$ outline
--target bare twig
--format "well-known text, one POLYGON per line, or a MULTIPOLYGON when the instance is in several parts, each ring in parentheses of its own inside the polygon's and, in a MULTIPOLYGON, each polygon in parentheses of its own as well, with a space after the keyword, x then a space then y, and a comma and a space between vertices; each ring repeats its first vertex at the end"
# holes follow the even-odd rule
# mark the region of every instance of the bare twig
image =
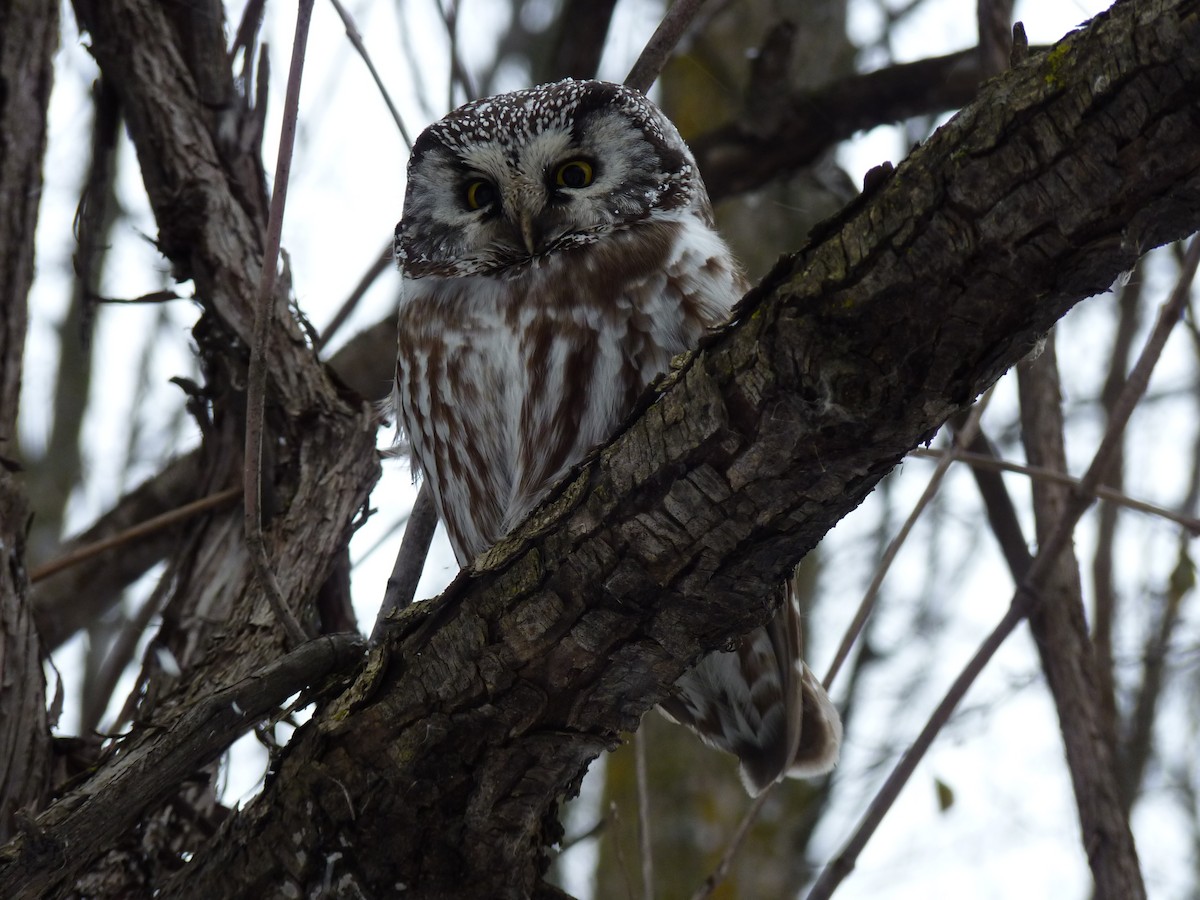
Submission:
MULTIPOLYGON (((1025 577, 1032 562, 1028 541, 1017 516, 1016 510, 999 470, 981 464, 970 468, 985 506, 987 518, 1016 583, 1025 577)), ((990 441, 982 431, 963 445, 970 449, 961 451, 957 456, 961 460, 968 456, 977 456, 987 460, 996 460, 996 454, 990 441)))
MULTIPOLYGON (((1106 712, 1114 730, 1118 719, 1113 658, 1113 631, 1118 609, 1118 596, 1114 581, 1114 550, 1119 511, 1115 502, 1105 502, 1099 506, 1095 550, 1092 562, 1093 605, 1092 640, 1095 646, 1106 712)), ((1117 299, 1118 319, 1108 366, 1108 372, 1101 394, 1101 403, 1106 419, 1112 405, 1119 396, 1124 384, 1135 337, 1141 323, 1141 316, 1144 264, 1140 261, 1131 278, 1120 291, 1117 299)), ((1122 448, 1109 474, 1104 490, 1120 493, 1124 488, 1124 452, 1122 448)))
POLYGON ((593 78, 597 76, 599 64, 609 31, 614 10, 617 4, 615 0, 567 0, 562 6, 559 18, 561 24, 549 59, 540 73, 545 80, 569 76, 579 78, 593 78))
MULTIPOLYGON (((262 20, 265 8, 266 0, 250 0, 245 7, 231 46, 229 56, 231 67, 237 54, 240 50, 244 55, 246 76, 249 80, 253 78, 253 69, 254 45, 262 25, 262 20)), ((247 96, 251 91, 247 90, 247 96)))
POLYGON ((266 346, 275 309, 275 284, 281 238, 281 231, 295 137, 300 87, 308 32, 314 0, 300 0, 285 102, 283 121, 270 209, 247 382, 247 411, 244 470, 245 508, 244 524, 247 547, 261 586, 271 607, 293 645, 301 644, 307 637, 298 620, 285 603, 269 563, 264 542, 261 512, 262 455, 267 367, 266 346))
POLYGON ((981 70, 985 76, 995 75, 1007 69, 1009 65, 1012 42, 1011 24, 1013 8, 1013 0, 977 0, 978 48, 981 70))
POLYGON ((867 809, 854 833, 837 856, 827 865, 810 891, 807 900, 826 900, 852 869, 859 855, 935 738, 975 679, 1026 614, 1025 592, 1018 591, 1021 602, 1015 600, 1002 620, 985 640, 952 684, 949 690, 909 749, 902 757, 867 809))
POLYGON ((385 595, 372 635, 372 643, 381 639, 388 619, 393 611, 407 607, 413 600, 437 522, 437 514, 429 483, 424 481, 412 508, 392 573, 389 578, 385 595))
POLYGON ((393 265, 392 244, 390 240, 375 260, 363 275, 353 290, 315 342, 317 350, 323 349, 351 315, 368 290, 381 275, 393 265))
MULTIPOLYGON (((815 88, 796 88, 771 101, 772 107, 781 111, 773 122, 765 123, 748 112, 689 141, 713 202, 754 189, 811 165, 836 143, 880 123, 936 114, 963 106, 976 96, 983 77, 975 48, 940 57, 893 65, 873 72, 846 76, 815 88)), ((1047 48, 1034 47, 1036 53, 1047 48)))
POLYGON ((438 8, 443 20, 449 41, 449 54, 451 67, 449 83, 448 105, 451 109, 457 106, 454 95, 454 89, 457 84, 467 100, 475 98, 477 93, 472 80, 463 63, 459 51, 458 18, 458 0, 439 0, 438 8))
MULTIPOLYGON (((970 451, 956 450, 953 455, 955 460, 975 468, 1009 472, 1025 475, 1035 480, 1048 481, 1078 487, 1080 483, 1078 479, 1068 474, 970 451)), ((1105 485, 1098 485, 1095 494, 1097 498, 1147 514, 1165 519, 1179 525, 1194 536, 1200 536, 1200 519, 1180 511, 1170 509, 1135 498, 1105 485)), ((946 451, 937 449, 915 448, 909 455, 914 458, 934 460, 940 460, 948 455, 946 451)))
MULTIPOLYGON (((1087 853, 1098 900, 1138 900, 1146 895, 1127 815, 1121 805, 1115 762, 1115 730, 1103 703, 1103 687, 1086 624, 1078 560, 1070 543, 1061 550, 1044 583, 1045 601, 1032 607, 1027 618, 1056 708, 1085 847, 1104 846, 1104 853, 1087 853)), ((1030 462, 1065 472, 1066 460, 1061 394, 1053 333, 1040 357, 1023 361, 1018 367, 1022 436, 1030 462)), ((1069 497, 1070 489, 1048 481, 1034 481, 1033 504, 1039 544, 1054 525, 1069 497)))
POLYGON ((778 782, 774 782, 759 794, 744 815, 735 831, 718 864, 702 884, 692 896, 692 900, 705 900, 712 895, 727 875, 733 861, 745 840, 754 821, 756 821, 773 789, 778 782))
POLYGON ((147 520, 108 538, 78 548, 31 571, 30 580, 35 583, 68 568, 108 552, 113 549, 145 538, 202 513, 226 506, 242 494, 243 490, 241 486, 221 491, 189 503, 147 520))
POLYGON ((608 820, 607 816, 601 816, 593 825, 578 834, 564 838, 560 843, 557 856, 561 856, 574 847, 586 841, 599 836, 608 827, 608 820))
MULTIPOLYGON (((85 693, 80 718, 80 735, 86 735, 98 727, 115 690, 121 675, 131 660, 142 635, 160 609, 173 584, 171 572, 173 562, 168 564, 168 571, 158 582, 133 619, 127 622, 112 643, 95 678, 93 688, 85 693)), ((114 723, 114 728, 119 728, 121 723, 114 723)))
POLYGON ((616 803, 610 803, 608 818, 613 826, 610 831, 613 843, 617 866, 622 876, 626 890, 626 895, 631 899, 634 895, 634 888, 620 840, 620 814, 616 803))
POLYGON ((1180 278, 1170 298, 1165 304, 1118 401, 1114 406, 1107 430, 1078 489, 1072 492, 1060 519, 1036 557, 1026 577, 1017 588, 1008 611, 955 680, 908 751, 904 754, 867 809, 853 834, 841 851, 825 868, 808 895, 808 900, 826 900, 854 867, 858 857, 933 741, 975 679, 1006 639, 1040 599, 1041 587, 1051 573, 1059 554, 1069 541, 1079 519, 1093 501, 1094 492, 1103 478, 1122 439, 1121 434, 1146 387, 1171 331, 1184 309, 1200 257, 1200 239, 1192 238, 1180 278))
MULTIPOLYGON (((943 478, 950 465, 960 455, 959 445, 970 442, 979 429, 980 420, 990 398, 989 393, 973 406, 950 451, 943 454, 921 497, 917 501, 902 527, 889 544, 876 569, 870 584, 826 674, 823 684, 828 690, 866 624, 873 607, 883 580, 917 520, 936 494, 943 478)), ((773 784, 767 787, 746 812, 724 852, 718 865, 693 896, 693 900, 701 900, 711 895, 727 874, 733 859, 765 803, 766 798, 773 788, 773 784)))
POLYGON ((943 478, 950 465, 960 452, 957 443, 970 441, 978 429, 980 419, 989 399, 989 393, 974 406, 954 445, 939 461, 924 490, 906 520, 890 543, 875 571, 854 618, 848 628, 822 683, 828 691, 862 630, 874 606, 880 587, 899 551, 908 537, 917 520, 936 494, 943 478))
POLYGON ((412 141, 401 116, 372 61, 354 21, 352 17, 339 0, 330 0, 342 21, 348 38, 366 65, 393 119, 404 142, 411 152, 412 146, 412 141))
POLYGON ((654 900, 654 876, 653 855, 650 825, 649 790, 647 764, 647 737, 645 729, 640 728, 634 733, 635 770, 638 805, 638 829, 642 879, 642 897, 646 900, 654 900))
MULTIPOLYGON (((1158 706, 1165 683, 1164 673, 1166 656, 1177 626, 1183 619, 1181 605, 1189 587, 1187 577, 1178 578, 1191 568, 1188 537, 1180 534, 1175 568, 1153 610, 1153 620, 1146 627, 1142 654, 1142 670, 1138 689, 1119 744, 1118 770, 1121 781, 1122 802, 1126 811, 1131 809, 1139 793, 1146 767, 1151 757, 1158 706)), ((1200 500, 1200 467, 1193 465, 1188 487, 1180 503, 1180 509, 1195 511, 1200 500)), ((1193 314, 1186 322, 1192 338, 1195 358, 1200 359, 1200 334, 1193 314)), ((1200 459, 1200 430, 1194 437, 1190 459, 1200 459)), ((1199 405, 1200 396, 1192 395, 1199 405)))
POLYGON ((675 0, 641 53, 625 80, 625 86, 646 93, 657 78, 668 58, 699 11, 705 0, 675 0))

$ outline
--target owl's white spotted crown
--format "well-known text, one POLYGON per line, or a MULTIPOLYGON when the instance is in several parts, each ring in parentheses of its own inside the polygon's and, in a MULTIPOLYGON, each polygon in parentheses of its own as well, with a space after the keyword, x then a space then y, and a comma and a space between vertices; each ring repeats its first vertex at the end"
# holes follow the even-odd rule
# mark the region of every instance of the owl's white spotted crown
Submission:
POLYGON ((602 236, 653 219, 690 212, 708 218, 707 198, 689 150, 665 115, 641 93, 616 84, 570 79, 473 101, 428 127, 415 142, 410 162, 403 218, 396 231, 396 256, 407 278, 489 275, 514 277, 559 253, 588 245, 602 236), (575 167, 570 182, 561 178, 563 166, 575 167))
POLYGON ((414 144, 410 169, 428 146, 435 144, 463 148, 487 141, 501 139, 508 141, 518 134, 531 135, 554 128, 570 127, 586 111, 606 105, 617 107, 653 139, 660 143, 666 143, 665 125, 672 137, 676 131, 661 111, 640 92, 612 83, 568 78, 527 89, 472 101, 458 108, 427 128, 414 144))

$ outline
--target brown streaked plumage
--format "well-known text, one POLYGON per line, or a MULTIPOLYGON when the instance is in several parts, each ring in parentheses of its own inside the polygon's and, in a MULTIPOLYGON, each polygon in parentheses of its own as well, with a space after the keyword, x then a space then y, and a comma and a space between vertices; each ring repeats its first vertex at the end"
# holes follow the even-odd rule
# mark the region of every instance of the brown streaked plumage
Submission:
MULTIPOLYGON (((394 403, 416 469, 426 477, 460 563, 466 565, 523 519, 564 472, 610 435, 651 380, 725 317, 745 286, 729 251, 714 230, 709 202, 690 152, 668 120, 641 94, 616 85, 568 80, 470 103, 425 130, 413 147, 403 219, 396 229, 396 251, 404 276, 394 403)), ((841 733, 837 713, 801 658, 800 615, 791 591, 770 624, 747 635, 733 651, 711 653, 680 679, 663 712, 694 729, 706 742, 739 755, 743 780, 754 794, 781 776, 824 773, 835 764, 841 733)))

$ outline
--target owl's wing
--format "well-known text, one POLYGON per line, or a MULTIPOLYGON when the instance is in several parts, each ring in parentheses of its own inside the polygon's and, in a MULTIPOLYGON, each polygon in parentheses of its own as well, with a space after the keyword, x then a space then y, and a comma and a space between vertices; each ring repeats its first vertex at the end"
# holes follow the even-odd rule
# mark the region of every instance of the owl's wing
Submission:
POLYGON ((664 715, 691 728, 708 744, 738 756, 741 775, 748 792, 757 796, 771 783, 785 777, 809 777, 829 771, 837 762, 842 733, 840 717, 819 681, 802 660, 802 634, 799 604, 789 581, 785 601, 769 623, 745 636, 734 650, 712 652, 676 682, 674 695, 659 706, 664 715))

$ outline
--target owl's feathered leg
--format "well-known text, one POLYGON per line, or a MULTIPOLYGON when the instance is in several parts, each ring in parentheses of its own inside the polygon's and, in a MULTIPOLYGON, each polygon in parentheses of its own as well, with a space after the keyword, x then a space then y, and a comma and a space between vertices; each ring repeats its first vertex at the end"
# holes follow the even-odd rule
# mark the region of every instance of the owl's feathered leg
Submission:
POLYGON ((734 650, 712 652, 676 682, 674 695, 659 707, 665 716, 692 729, 708 744, 738 756, 742 781, 751 795, 758 795, 770 784, 785 777, 812 777, 828 771, 837 763, 842 734, 841 719, 818 679, 803 661, 801 617, 798 602, 789 581, 784 602, 771 622, 745 636, 734 650))

